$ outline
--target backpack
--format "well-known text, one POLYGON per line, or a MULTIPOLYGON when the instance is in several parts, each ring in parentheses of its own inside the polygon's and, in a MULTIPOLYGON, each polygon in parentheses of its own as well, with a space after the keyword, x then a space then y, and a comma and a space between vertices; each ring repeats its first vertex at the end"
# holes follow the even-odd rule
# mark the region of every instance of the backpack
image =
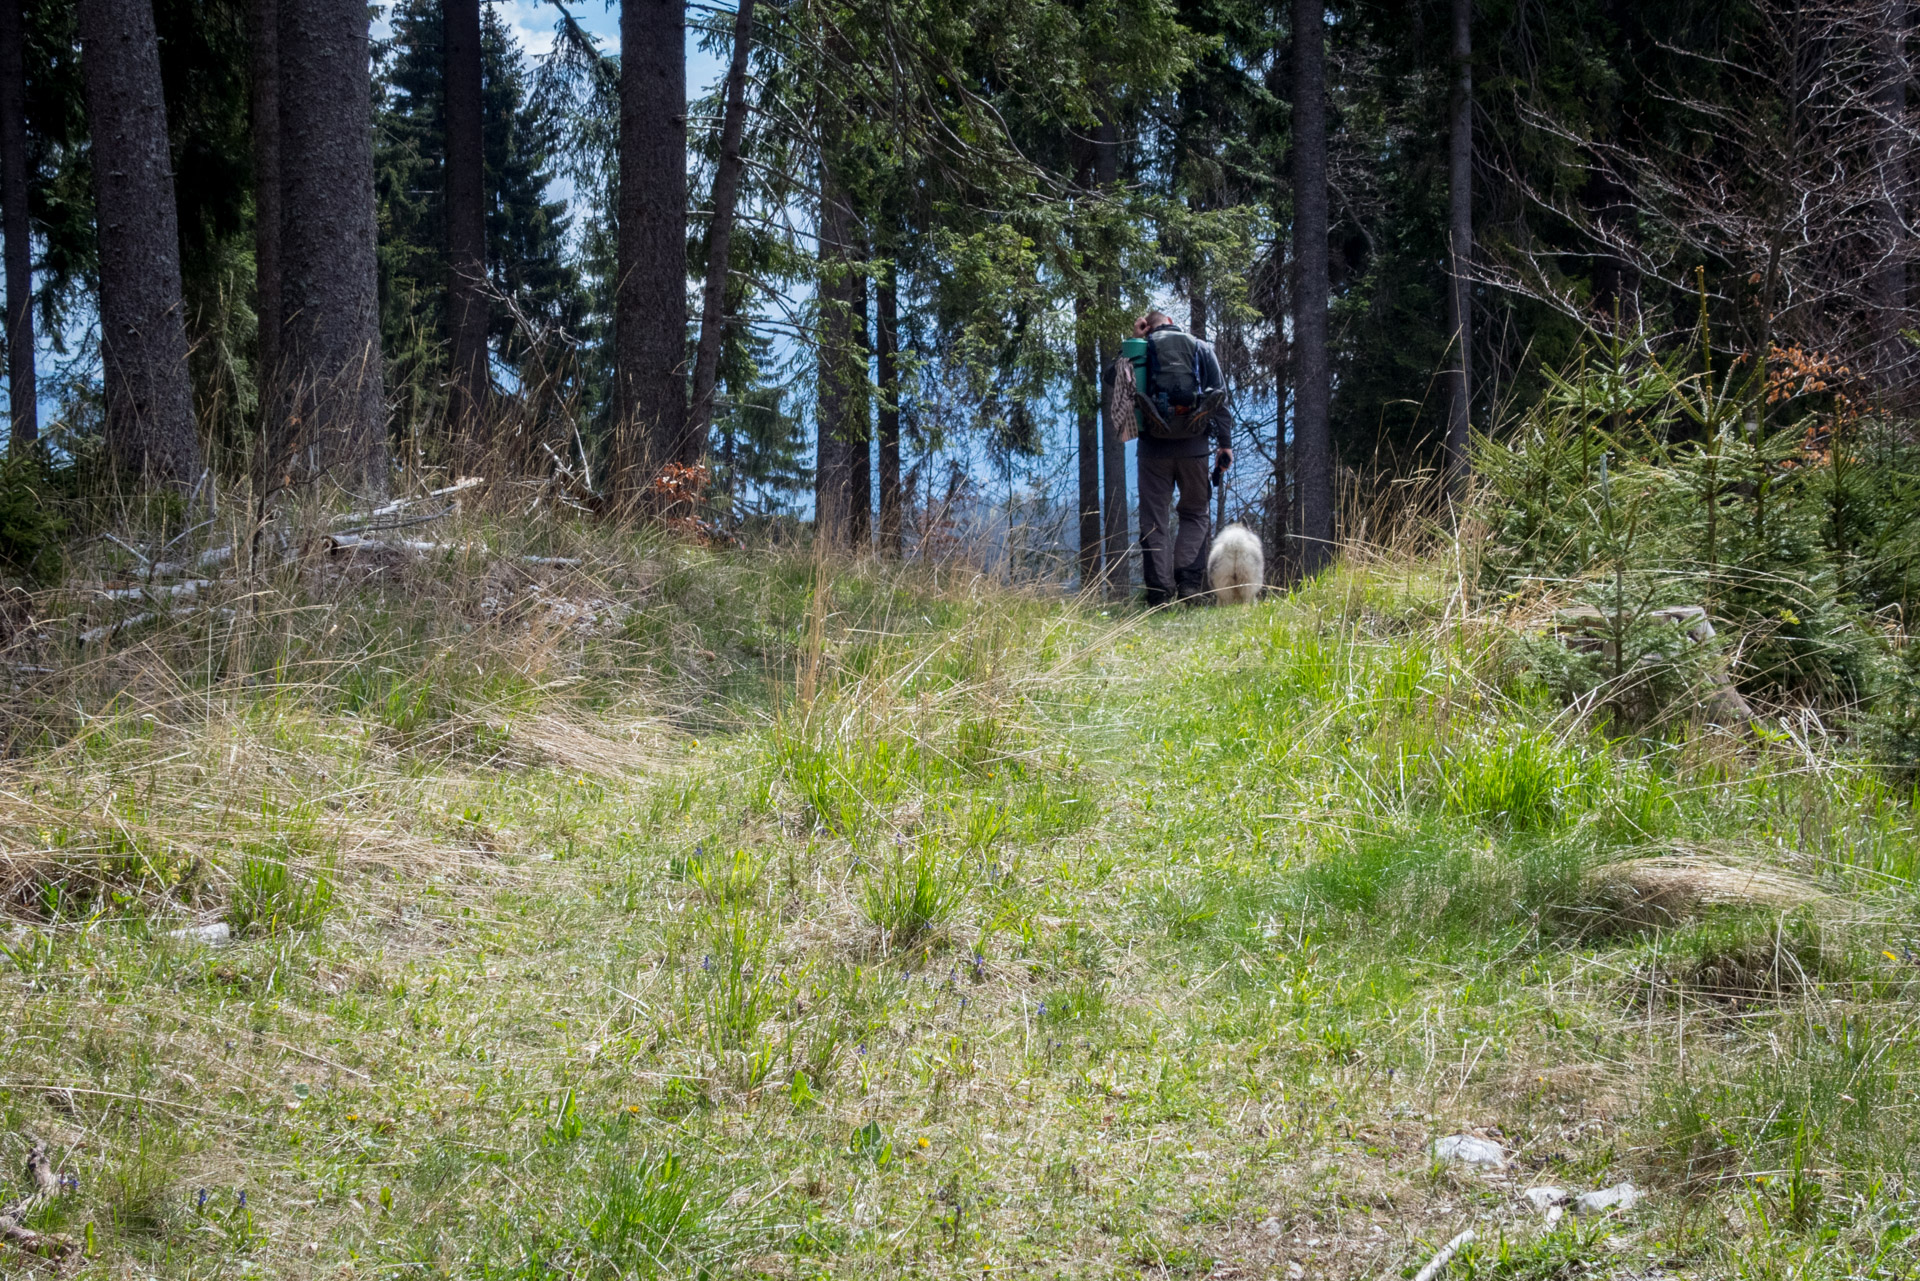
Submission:
POLYGON ((1198 340, 1176 329, 1162 329, 1146 336, 1146 393, 1167 418, 1171 409, 1191 408, 1199 398, 1201 387, 1200 347, 1198 340))
POLYGON ((1190 439, 1206 432, 1212 411, 1225 402, 1224 392, 1202 393, 1200 341, 1176 329, 1162 329, 1146 336, 1145 369, 1136 396, 1136 409, 1144 435, 1162 439, 1190 439))

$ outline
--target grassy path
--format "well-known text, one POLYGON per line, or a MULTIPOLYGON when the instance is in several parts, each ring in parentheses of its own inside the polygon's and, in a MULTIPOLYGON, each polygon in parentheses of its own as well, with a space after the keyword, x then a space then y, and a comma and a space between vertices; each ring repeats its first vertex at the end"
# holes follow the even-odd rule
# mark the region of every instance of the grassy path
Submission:
POLYGON ((206 947, 137 912, 17 935, 4 981, 7 1165, 39 1137, 81 1185, 31 1221, 92 1243, 83 1276, 1401 1276, 1467 1226, 1479 1234, 1451 1275, 1906 1275, 1904 1168, 1916 1125, 1905 961, 1913 835, 1906 805, 1835 762, 1693 734, 1623 745, 1571 729, 1484 627, 1460 627, 1434 581, 1376 574, 1254 609, 1128 621, 1018 598, 945 596, 917 623, 817 609, 794 678, 805 695, 707 738, 533 715, 488 732, 531 748, 514 767, 390 750, 376 731, 245 705, 179 743, 134 729, 33 785, 137 797, 230 806, 254 837, 234 893, 253 928, 231 946, 206 947), (1594 868, 1673 851, 1766 868, 1808 904, 1718 911, 1656 933, 1621 928, 1594 895, 1594 868), (1630 1213, 1550 1223, 1518 1194, 1539 1183, 1583 1191, 1630 1179, 1652 1195, 1630 1213), (1468 1129, 1503 1145, 1512 1164, 1492 1174, 1436 1166, 1431 1140, 1468 1129), (320 833, 333 874, 287 853, 320 833))

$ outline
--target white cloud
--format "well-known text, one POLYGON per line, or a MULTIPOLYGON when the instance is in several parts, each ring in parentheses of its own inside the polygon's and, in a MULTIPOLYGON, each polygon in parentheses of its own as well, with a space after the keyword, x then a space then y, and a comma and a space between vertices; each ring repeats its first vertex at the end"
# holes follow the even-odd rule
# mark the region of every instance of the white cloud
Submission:
MULTIPOLYGON (((558 10, 547 0, 490 0, 491 7, 513 34, 515 39, 529 56, 538 57, 548 53, 555 43, 554 28, 560 16, 558 10)), ((571 0, 566 7, 585 29, 599 38, 602 50, 613 55, 619 52, 618 10, 610 8, 603 0, 571 0)))
POLYGON ((540 57, 551 51, 554 43, 554 24, 559 15, 552 5, 538 0, 496 0, 490 7, 509 29, 515 40, 529 56, 540 57))

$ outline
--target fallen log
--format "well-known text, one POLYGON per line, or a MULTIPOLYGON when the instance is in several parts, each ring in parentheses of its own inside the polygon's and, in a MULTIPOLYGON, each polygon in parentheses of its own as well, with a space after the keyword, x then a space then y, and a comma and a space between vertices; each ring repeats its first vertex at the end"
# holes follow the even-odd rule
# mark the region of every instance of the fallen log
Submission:
POLYGON ((109 600, 129 600, 153 597, 168 598, 194 595, 201 589, 212 585, 212 579, 194 579, 174 584, 144 584, 140 586, 114 589, 100 588, 93 589, 99 598, 109 600))

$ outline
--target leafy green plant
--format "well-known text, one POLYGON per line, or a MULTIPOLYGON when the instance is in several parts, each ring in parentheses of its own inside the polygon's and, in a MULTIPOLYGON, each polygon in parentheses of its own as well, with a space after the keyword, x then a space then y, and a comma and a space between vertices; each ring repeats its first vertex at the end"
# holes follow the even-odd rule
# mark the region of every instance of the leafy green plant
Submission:
POLYGON ((164 1236, 179 1210, 175 1189, 187 1141, 177 1130, 148 1118, 131 1126, 133 1133, 121 1135, 101 1180, 107 1216, 118 1230, 138 1236, 164 1236))
POLYGON ((894 1155, 893 1145, 877 1121, 869 1121, 851 1132, 847 1149, 848 1155, 857 1161, 869 1162, 877 1167, 884 1168, 892 1162, 894 1155))
POLYGON ((1104 985, 1094 980, 1083 979, 1049 993, 1038 1008, 1038 1014, 1043 1022, 1054 1025, 1096 1020, 1106 1011, 1107 995, 1104 985))
POLYGON ((1875 709, 1868 727, 1868 740, 1876 755, 1897 781, 1909 784, 1920 781, 1920 645, 1909 641, 1903 648, 1894 667, 1887 695, 1875 709))
POLYGON ((777 744, 784 774, 811 811, 817 824, 833 834, 849 838, 860 835, 872 815, 886 809, 899 797, 906 784, 921 766, 918 745, 882 737, 862 742, 829 741, 820 744, 796 731, 783 734, 777 744))

